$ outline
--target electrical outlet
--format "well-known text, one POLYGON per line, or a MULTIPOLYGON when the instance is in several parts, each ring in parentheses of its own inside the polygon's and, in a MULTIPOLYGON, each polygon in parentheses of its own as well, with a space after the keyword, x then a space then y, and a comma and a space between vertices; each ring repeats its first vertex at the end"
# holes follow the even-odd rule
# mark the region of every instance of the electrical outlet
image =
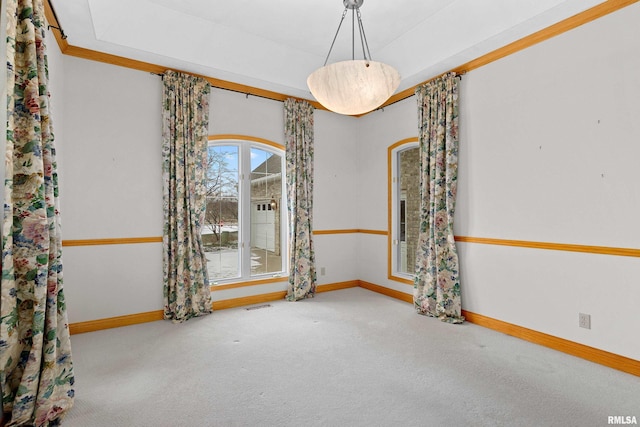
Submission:
POLYGON ((326 274, 326 270, 325 267, 321 267, 320 270, 320 275, 323 276, 326 274))
POLYGON ((590 316, 589 314, 579 313, 579 327, 589 329, 591 329, 591 321, 590 316))

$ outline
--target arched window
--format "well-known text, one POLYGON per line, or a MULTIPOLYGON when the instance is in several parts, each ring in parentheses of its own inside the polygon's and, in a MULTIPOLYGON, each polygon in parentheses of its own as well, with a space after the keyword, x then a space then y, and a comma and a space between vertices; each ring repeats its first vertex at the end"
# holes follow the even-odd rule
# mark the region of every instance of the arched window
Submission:
POLYGON ((284 149, 278 144, 257 138, 243 137, 222 137, 212 136, 209 141, 208 154, 206 218, 202 233, 208 264, 209 279, 212 285, 251 280, 282 275, 286 270, 287 239, 286 228, 285 180, 284 149))
POLYGON ((413 277, 415 270, 415 259, 419 228, 419 212, 420 208, 419 187, 420 183, 419 164, 419 148, 417 138, 411 138, 397 142, 388 148, 388 152, 390 205, 389 210, 389 258, 388 275, 390 279, 396 280, 407 283, 413 283, 413 277))

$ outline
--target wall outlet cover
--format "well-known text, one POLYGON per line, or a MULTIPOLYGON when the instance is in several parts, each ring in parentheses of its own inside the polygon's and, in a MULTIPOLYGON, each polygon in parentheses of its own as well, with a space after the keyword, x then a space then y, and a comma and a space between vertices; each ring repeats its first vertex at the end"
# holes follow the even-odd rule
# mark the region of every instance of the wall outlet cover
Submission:
POLYGON ((591 327, 590 315, 589 314, 579 313, 579 327, 587 329, 590 329, 591 327))

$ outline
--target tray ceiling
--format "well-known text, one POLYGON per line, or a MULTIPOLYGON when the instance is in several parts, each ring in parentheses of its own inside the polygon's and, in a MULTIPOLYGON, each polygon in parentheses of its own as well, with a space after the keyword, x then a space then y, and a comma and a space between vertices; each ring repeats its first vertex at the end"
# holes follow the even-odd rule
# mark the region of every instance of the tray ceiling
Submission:
MULTIPOLYGON (((261 1, 239 0, 51 0, 60 24, 72 45, 125 57, 308 99, 313 99, 306 85, 307 76, 323 64, 344 8, 341 0, 279 0, 261 1)), ((361 10, 362 19, 373 59, 390 64, 400 71, 402 79, 398 92, 403 90, 603 2, 599 0, 365 0, 361 10)), ((330 58, 329 63, 351 58, 351 13, 346 18, 330 58)), ((361 49, 356 38, 355 59, 362 59, 361 49)))

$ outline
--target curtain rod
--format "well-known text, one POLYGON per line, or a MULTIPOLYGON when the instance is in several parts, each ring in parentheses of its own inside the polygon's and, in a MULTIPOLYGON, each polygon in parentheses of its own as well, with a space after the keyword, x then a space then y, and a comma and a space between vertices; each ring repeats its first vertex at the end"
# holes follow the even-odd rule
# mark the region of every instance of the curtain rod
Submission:
MULTIPOLYGON (((251 93, 233 89, 211 85, 214 88, 228 91, 236 93, 244 94, 248 100, 249 96, 260 98, 278 102, 284 102, 284 100, 276 99, 267 96, 259 95, 251 93)), ((165 75, 158 73, 150 72, 151 76, 152 75, 158 76, 162 78, 165 75)), ((309 101, 305 99, 293 96, 288 97, 309 102, 309 101)), ((316 108, 318 107, 313 107, 316 108)))
MULTIPOLYGON (((284 100, 276 99, 269 97, 255 94, 238 90, 228 88, 220 87, 212 85, 212 87, 219 89, 228 91, 236 93, 240 93, 245 95, 247 99, 251 96, 266 99, 273 101, 280 102, 284 102, 284 100)), ((388 104, 384 104, 376 109, 371 111, 380 111, 384 112, 384 108, 406 99, 407 98, 402 98, 388 104)), ((467 73, 457 73, 453 72, 456 74, 455 77, 462 81, 462 76, 467 73)), ((442 76, 448 73, 445 73, 434 77, 425 82, 420 84, 424 84, 430 81, 442 76)), ((152 72, 149 73, 152 75, 158 76, 162 78, 163 74, 152 72)), ((290 98, 307 101, 311 104, 309 100, 292 96, 290 98)), ((315 109, 319 109, 319 108, 312 105, 315 109)), ((359 115, 354 117, 360 117, 359 115)), ((414 86, 416 87, 420 85, 414 86)))
POLYGON ((67 39, 67 35, 66 35, 61 27, 59 20, 55 11, 55 9, 51 0, 47 0, 48 3, 52 12, 55 22, 57 26, 48 24, 48 29, 54 28, 55 29, 59 31, 62 39, 65 40, 67 39))

